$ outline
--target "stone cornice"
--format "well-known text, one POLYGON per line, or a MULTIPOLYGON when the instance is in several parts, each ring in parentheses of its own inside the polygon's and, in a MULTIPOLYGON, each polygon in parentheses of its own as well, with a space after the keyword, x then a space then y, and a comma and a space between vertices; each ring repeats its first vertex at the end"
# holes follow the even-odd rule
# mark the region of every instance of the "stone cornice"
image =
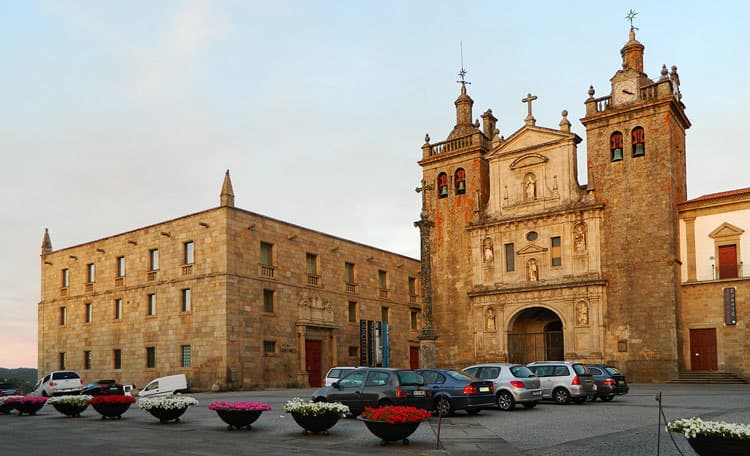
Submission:
POLYGON ((580 288, 592 286, 599 286, 603 287, 607 285, 607 280, 596 278, 597 279, 567 280, 563 280, 551 282, 528 282, 518 285, 507 285, 502 288, 496 287, 482 287, 484 288, 475 287, 472 291, 468 292, 468 296, 473 297, 521 293, 530 292, 534 292, 557 289, 580 288))
POLYGON ((493 218, 480 221, 467 226, 467 231, 483 228, 488 228, 494 226, 522 222, 532 220, 542 220, 578 212, 598 211, 604 209, 604 204, 600 203, 595 203, 591 204, 586 204, 579 206, 569 206, 559 209, 536 214, 518 216, 514 216, 505 218, 493 218))

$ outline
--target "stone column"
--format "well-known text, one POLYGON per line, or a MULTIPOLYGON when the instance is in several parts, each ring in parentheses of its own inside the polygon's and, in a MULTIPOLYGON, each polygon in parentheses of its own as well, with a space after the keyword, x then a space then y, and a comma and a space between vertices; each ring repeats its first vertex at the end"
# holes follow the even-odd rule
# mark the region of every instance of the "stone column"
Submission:
POLYGON ((334 366, 338 365, 337 354, 337 337, 334 329, 331 330, 331 335, 330 339, 331 343, 331 362, 332 366, 334 366))
POLYGON ((306 359, 305 335, 306 331, 305 326, 300 325, 297 326, 299 362, 297 377, 297 383, 309 387, 309 379, 307 371, 306 359))
POLYGON ((421 332, 418 338, 420 342, 420 368, 432 368, 437 367, 437 358, 436 341, 438 337, 433 328, 432 313, 431 261, 430 256, 430 230, 434 223, 428 219, 428 214, 426 210, 426 191, 432 189, 433 185, 427 185, 423 179, 421 187, 415 190, 422 193, 422 210, 420 214, 420 220, 414 223, 415 227, 419 228, 420 232, 421 264, 423 308, 423 324, 421 332))

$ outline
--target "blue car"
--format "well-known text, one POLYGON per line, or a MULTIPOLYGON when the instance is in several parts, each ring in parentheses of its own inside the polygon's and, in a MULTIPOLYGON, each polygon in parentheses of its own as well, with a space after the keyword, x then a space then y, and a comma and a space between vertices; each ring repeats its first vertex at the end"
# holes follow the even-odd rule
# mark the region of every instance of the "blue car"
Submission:
POLYGON ((433 397, 433 410, 438 414, 445 416, 453 414, 457 410, 464 410, 471 415, 477 414, 482 408, 493 408, 495 405, 494 386, 492 381, 479 380, 457 371, 444 369, 419 369, 415 371, 422 376, 433 397))

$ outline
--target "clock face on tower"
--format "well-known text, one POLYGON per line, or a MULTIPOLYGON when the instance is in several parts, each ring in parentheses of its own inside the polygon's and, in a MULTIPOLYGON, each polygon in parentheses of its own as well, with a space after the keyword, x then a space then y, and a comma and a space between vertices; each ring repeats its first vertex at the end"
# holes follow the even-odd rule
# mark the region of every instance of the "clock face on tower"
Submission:
POLYGON ((613 90, 613 96, 614 102, 618 105, 630 103, 637 99, 637 88, 635 80, 625 80, 615 84, 613 90))

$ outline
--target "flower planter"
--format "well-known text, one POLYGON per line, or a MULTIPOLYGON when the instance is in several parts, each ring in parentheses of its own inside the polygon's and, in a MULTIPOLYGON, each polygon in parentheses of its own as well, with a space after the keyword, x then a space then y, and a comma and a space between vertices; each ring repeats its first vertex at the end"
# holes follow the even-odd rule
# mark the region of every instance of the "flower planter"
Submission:
POLYGON ((18 411, 19 416, 23 414, 34 415, 43 407, 46 401, 46 398, 30 397, 28 398, 22 398, 9 401, 11 406, 18 411))
POLYGON ((123 415, 130 407, 131 403, 98 403, 92 402, 91 404, 94 409, 101 415, 102 415, 102 419, 121 419, 121 415, 123 415))
POLYGON ((14 408, 12 404, 7 404, 4 403, 0 404, 0 413, 7 414, 9 414, 14 408))
POLYGON ((699 435, 692 438, 688 438, 688 441, 695 452, 701 456, 745 456, 750 455, 750 440, 744 439, 734 439, 718 437, 701 436, 699 435))
POLYGON ((89 404, 88 403, 80 404, 58 403, 52 403, 52 406, 60 413, 67 416, 72 417, 79 417, 81 413, 87 409, 89 404))
POLYGON ((224 410, 216 409, 217 414, 224 422, 228 424, 228 430, 244 428, 251 429, 251 424, 255 422, 259 418, 262 413, 262 410, 224 410))
POLYGON ((414 433, 420 425, 421 421, 401 423, 390 423, 382 421, 373 421, 358 417, 359 420, 363 421, 370 432, 381 439, 383 444, 401 440, 404 444, 408 444, 409 442, 407 437, 414 433))
POLYGON ((180 408, 160 408, 156 407, 148 409, 148 411, 151 415, 160 420, 161 423, 166 423, 170 421, 180 422, 179 417, 184 414, 188 407, 187 406, 180 408))
POLYGON ((332 427, 337 423, 341 416, 339 413, 332 412, 315 415, 308 415, 292 412, 291 414, 297 424, 301 426, 306 432, 314 433, 320 433, 326 431, 332 427))

